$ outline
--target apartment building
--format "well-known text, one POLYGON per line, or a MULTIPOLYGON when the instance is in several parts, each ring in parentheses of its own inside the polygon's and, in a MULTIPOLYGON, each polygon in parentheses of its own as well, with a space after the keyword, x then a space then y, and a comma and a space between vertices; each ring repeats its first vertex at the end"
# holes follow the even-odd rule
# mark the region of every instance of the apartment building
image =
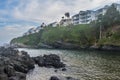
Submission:
MULTIPOLYGON (((97 20, 98 16, 100 15, 104 15, 109 7, 107 4, 105 7, 104 5, 104 7, 99 9, 95 11, 91 10, 81 11, 79 13, 72 16, 73 23, 74 25, 81 24, 88 24, 92 21, 97 20)), ((115 6, 118 11, 120 11, 120 4, 118 4, 114 3, 115 6)))

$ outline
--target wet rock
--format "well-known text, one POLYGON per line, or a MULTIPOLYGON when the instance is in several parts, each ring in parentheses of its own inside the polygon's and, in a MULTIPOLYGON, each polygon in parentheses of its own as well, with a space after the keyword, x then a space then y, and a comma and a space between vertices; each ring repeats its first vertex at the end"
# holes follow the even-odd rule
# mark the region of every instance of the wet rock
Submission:
POLYGON ((7 75, 3 73, 4 74, 0 74, 0 80, 8 80, 8 76, 7 75))
POLYGON ((17 49, 8 47, 8 48, 1 47, 0 50, 0 80, 26 80, 26 73, 30 70, 34 68, 34 64, 35 64, 33 60, 27 53, 28 52, 23 51, 19 52, 17 49))
POLYGON ((58 77, 54 76, 53 76, 48 80, 60 80, 58 77))
POLYGON ((11 66, 9 65, 4 68, 4 72, 9 76, 7 77, 15 76, 15 69, 11 66))
POLYGON ((16 72, 15 75, 16 76, 9 77, 9 80, 26 80, 26 74, 20 72, 16 72))
POLYGON ((60 68, 65 67, 65 64, 62 62, 61 61, 59 56, 54 54, 50 54, 50 55, 39 56, 32 59, 41 67, 45 66, 43 67, 49 67, 60 68))
POLYGON ((64 66, 64 68, 62 68, 62 71, 66 71, 67 70, 64 66))
POLYGON ((71 77, 66 77, 66 80, 78 80, 80 79, 76 79, 71 77))
POLYGON ((58 72, 58 70, 54 70, 54 72, 58 72))

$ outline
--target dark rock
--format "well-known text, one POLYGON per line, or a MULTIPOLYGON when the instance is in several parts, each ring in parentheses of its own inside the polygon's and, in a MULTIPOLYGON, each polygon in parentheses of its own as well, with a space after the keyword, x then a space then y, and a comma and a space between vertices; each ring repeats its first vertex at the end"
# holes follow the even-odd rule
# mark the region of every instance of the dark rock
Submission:
POLYGON ((39 56, 32 59, 41 67, 45 66, 43 67, 49 67, 60 68, 65 67, 65 64, 62 63, 59 56, 54 54, 50 54, 50 55, 39 56))
POLYGON ((71 77, 66 77, 67 80, 78 80, 80 79, 76 79, 71 77))
POLYGON ((58 72, 58 70, 54 70, 54 72, 58 72))
POLYGON ((26 80, 26 74, 18 72, 17 71, 15 76, 9 77, 9 80, 26 80))
POLYGON ((26 73, 29 71, 28 69, 23 66, 18 64, 14 64, 14 69, 19 72, 26 73))
POLYGON ((8 76, 5 74, 0 74, 0 80, 8 80, 8 76))
POLYGON ((62 71, 66 71, 67 70, 64 66, 64 68, 62 68, 62 71))
POLYGON ((108 45, 104 45, 100 48, 103 50, 114 51, 120 51, 120 46, 108 45))
POLYGON ((34 64, 35 64, 33 59, 31 59, 31 57, 26 53, 28 52, 23 51, 19 52, 17 49, 9 47, 7 48, 1 47, 0 50, 0 80, 26 80, 26 73, 30 70, 34 68, 34 64))
POLYGON ((58 77, 54 76, 53 76, 49 79, 52 80, 60 80, 58 77))
POLYGON ((15 69, 13 68, 14 67, 9 65, 4 68, 4 72, 9 76, 7 77, 15 76, 15 69))

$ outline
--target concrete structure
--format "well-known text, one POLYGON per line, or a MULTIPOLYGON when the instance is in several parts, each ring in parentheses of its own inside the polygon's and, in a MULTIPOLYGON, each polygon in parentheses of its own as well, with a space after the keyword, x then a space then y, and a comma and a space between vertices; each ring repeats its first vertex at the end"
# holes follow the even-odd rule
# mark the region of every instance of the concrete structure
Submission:
MULTIPOLYGON (((104 7, 99 9, 95 11, 89 10, 85 11, 81 11, 77 14, 73 16, 72 17, 73 23, 74 25, 81 24, 88 24, 92 21, 97 20, 98 16, 100 15, 104 15, 109 7, 107 4, 105 7, 104 5, 104 7)), ((120 4, 118 4, 114 3, 115 6, 118 11, 120 12, 120 4)))
POLYGON ((67 26, 72 24, 72 19, 70 18, 66 19, 62 19, 59 23, 60 26, 67 26))
POLYGON ((114 3, 115 6, 118 11, 120 12, 120 4, 114 3))
POLYGON ((96 16, 95 14, 96 19, 97 19, 99 15, 104 15, 109 7, 107 4, 106 6, 95 11, 96 16))
POLYGON ((96 19, 95 16, 95 11, 89 10, 85 11, 80 11, 79 14, 79 24, 87 24, 96 19))
POLYGON ((96 19, 96 12, 91 10, 86 10, 88 11, 80 11, 79 14, 77 14, 73 16, 72 17, 73 23, 74 25, 81 24, 87 24, 96 19))
POLYGON ((72 16, 73 24, 75 25, 79 24, 79 14, 75 14, 77 15, 72 16))

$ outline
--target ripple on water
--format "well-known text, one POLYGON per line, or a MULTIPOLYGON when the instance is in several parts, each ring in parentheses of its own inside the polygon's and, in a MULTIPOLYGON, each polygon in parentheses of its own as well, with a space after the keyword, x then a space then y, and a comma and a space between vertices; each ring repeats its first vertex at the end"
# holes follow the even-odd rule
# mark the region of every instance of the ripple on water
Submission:
MULTIPOLYGON (((27 51, 30 55, 31 56, 35 56, 47 54, 59 54, 57 55, 61 56, 62 61, 64 61, 67 65, 67 71, 64 72, 60 70, 57 71, 59 72, 54 72, 55 69, 51 68, 38 67, 37 64, 34 70, 29 72, 27 75, 27 80, 50 80, 48 79, 52 76, 60 76, 58 77, 65 76, 70 76, 74 78, 76 78, 82 80, 120 80, 120 54, 116 54, 116 52, 104 52, 88 51, 79 51, 63 50, 57 50, 41 49, 21 49, 27 51)), ((63 78, 62 80, 64 80, 63 78)))

